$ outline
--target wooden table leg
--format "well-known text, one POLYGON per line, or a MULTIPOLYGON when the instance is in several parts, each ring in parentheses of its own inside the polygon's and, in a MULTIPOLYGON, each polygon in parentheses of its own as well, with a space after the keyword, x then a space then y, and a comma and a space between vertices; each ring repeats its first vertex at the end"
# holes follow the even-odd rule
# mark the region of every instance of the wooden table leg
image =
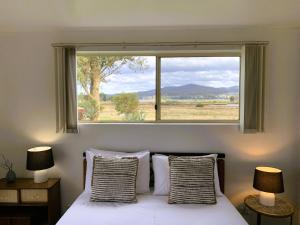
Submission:
POLYGON ((290 218, 290 225, 294 224, 293 223, 293 214, 290 218))
POLYGON ((261 216, 258 212, 257 215, 257 225, 261 225, 261 216))

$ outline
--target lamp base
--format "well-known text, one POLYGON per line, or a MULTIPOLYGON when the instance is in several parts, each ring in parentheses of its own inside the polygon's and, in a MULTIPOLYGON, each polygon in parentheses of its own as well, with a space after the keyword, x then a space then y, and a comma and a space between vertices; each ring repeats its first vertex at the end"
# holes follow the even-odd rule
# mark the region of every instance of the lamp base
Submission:
POLYGON ((48 170, 46 169, 47 170, 42 170, 34 171, 34 183, 43 183, 48 181, 48 170))
POLYGON ((260 204, 264 205, 265 206, 275 206, 275 195, 274 193, 270 193, 264 192, 261 191, 259 196, 259 200, 260 204))

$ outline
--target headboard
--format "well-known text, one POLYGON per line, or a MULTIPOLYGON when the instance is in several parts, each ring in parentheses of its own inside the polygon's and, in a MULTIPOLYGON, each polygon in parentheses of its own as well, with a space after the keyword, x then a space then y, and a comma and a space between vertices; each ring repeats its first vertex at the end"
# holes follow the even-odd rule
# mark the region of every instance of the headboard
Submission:
MULTIPOLYGON (((169 155, 180 156, 202 156, 210 154, 218 154, 217 162, 219 179, 220 184, 220 188, 223 194, 224 193, 225 193, 225 154, 223 153, 190 153, 166 152, 151 152, 150 155, 150 160, 152 166, 152 154, 161 154, 169 156, 169 155)), ((86 170, 87 163, 86 162, 85 151, 83 154, 83 187, 85 186, 86 170)), ((154 176, 152 168, 152 167, 151 165, 150 176, 150 186, 153 186, 154 182, 154 176)))

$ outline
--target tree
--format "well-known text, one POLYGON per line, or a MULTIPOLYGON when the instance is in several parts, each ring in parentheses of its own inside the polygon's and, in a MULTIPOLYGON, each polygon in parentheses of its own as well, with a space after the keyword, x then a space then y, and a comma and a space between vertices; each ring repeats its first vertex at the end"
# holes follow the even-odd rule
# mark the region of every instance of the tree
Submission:
POLYGON ((235 97, 234 96, 230 96, 229 100, 230 98, 230 103, 234 103, 235 99, 235 97))
POLYGON ((138 112, 137 111, 139 104, 139 99, 137 94, 133 93, 123 93, 113 96, 112 101, 115 105, 115 109, 121 114, 125 114, 125 116, 127 116, 136 112, 138 112))
POLYGON ((120 69, 126 64, 133 70, 143 70, 145 67, 145 60, 143 57, 125 56, 110 56, 88 55, 83 55, 85 54, 77 56, 77 78, 84 93, 87 97, 88 101, 91 101, 91 104, 88 104, 89 106, 94 108, 89 110, 93 111, 93 120, 95 120, 99 117, 100 107, 100 86, 101 82, 107 82, 107 79, 110 75, 119 73, 120 69))

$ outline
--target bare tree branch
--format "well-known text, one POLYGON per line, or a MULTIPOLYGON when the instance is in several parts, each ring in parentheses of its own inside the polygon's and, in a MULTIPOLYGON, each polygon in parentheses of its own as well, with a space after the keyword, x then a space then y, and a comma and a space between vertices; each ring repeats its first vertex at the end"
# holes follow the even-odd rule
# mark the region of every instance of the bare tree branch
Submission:
POLYGON ((0 167, 1 167, 5 169, 11 170, 13 166, 13 164, 10 160, 6 159, 4 155, 2 154, 1 153, 2 161, 4 161, 0 163, 0 167))
POLYGON ((105 81, 107 77, 113 74, 118 72, 121 68, 122 66, 126 64, 127 60, 125 58, 120 64, 113 68, 109 66, 102 67, 104 68, 101 70, 99 75, 101 76, 101 81, 105 81), (107 72, 105 71, 108 70, 107 72))

